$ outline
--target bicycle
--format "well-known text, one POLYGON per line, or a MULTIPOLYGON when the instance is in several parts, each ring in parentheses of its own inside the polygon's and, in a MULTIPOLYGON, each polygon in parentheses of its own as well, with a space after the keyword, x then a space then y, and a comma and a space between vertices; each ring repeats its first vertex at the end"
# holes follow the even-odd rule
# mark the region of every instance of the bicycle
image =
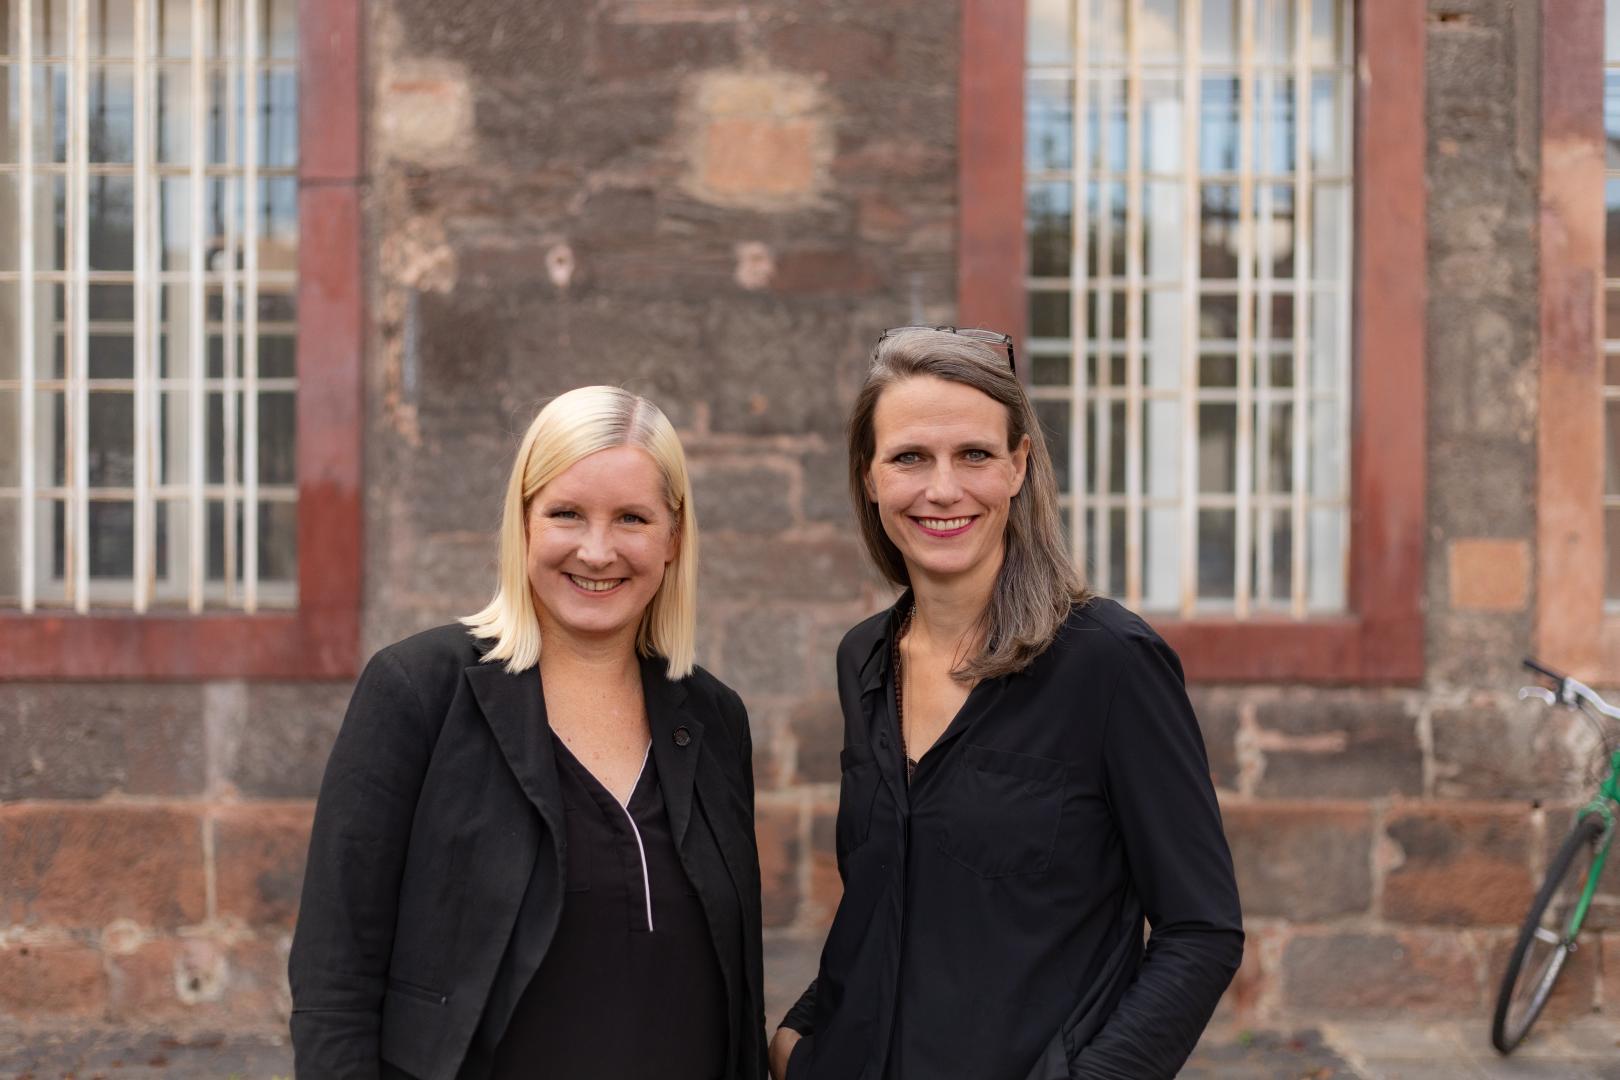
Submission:
MULTIPOLYGON (((1495 1006, 1491 1037, 1495 1049, 1505 1057, 1519 1045, 1542 1012, 1569 957, 1577 950, 1577 938, 1589 911, 1608 856, 1620 800, 1620 751, 1618 747, 1609 755, 1608 770, 1594 798, 1576 811, 1574 823, 1551 863, 1524 922, 1506 968, 1495 1006)), ((1553 689, 1538 685, 1521 688, 1518 697, 1574 709, 1594 725, 1606 746, 1603 718, 1620 721, 1620 710, 1585 685, 1527 658, 1524 666, 1556 684, 1553 689)))

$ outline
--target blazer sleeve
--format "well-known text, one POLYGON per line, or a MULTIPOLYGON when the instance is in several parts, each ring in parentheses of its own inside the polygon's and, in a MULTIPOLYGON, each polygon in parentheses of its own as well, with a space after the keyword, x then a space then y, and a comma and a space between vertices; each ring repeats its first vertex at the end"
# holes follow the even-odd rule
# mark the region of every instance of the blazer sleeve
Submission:
POLYGON ((328 761, 316 805, 299 914, 288 963, 292 1003, 291 1030, 297 1076, 333 1080, 375 1080, 379 1075, 379 1037, 382 1005, 392 951, 398 895, 414 813, 441 719, 427 716, 408 674, 390 650, 377 654, 361 674, 328 761))
POLYGON ((1242 959, 1243 935, 1235 877, 1198 725, 1184 688, 1181 665, 1173 650, 1144 626, 1144 634, 1123 639, 1124 657, 1109 709, 1103 745, 1106 794, 1121 838, 1130 877, 1152 930, 1142 966, 1102 1029, 1070 1062, 1071 1078, 1134 1080, 1175 1076, 1196 1044, 1242 959))

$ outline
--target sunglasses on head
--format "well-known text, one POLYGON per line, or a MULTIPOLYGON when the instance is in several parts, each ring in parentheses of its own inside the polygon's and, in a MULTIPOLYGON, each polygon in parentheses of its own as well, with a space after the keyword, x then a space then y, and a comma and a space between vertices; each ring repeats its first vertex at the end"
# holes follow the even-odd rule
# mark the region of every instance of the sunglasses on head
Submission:
POLYGON ((912 331, 929 330, 957 335, 979 343, 1006 349, 1009 368, 1016 375, 1016 367, 1013 340, 1010 335, 986 329, 939 326, 910 325, 885 329, 879 336, 879 343, 888 338, 912 331))

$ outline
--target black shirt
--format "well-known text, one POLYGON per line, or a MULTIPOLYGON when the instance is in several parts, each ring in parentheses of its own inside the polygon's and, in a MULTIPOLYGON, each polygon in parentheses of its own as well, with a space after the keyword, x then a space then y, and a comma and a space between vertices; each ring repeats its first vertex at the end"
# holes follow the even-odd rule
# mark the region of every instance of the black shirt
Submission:
POLYGON ((553 734, 558 776, 566 814, 567 876, 561 919, 545 959, 523 995, 496 1052, 493 1076, 499 1080, 564 1077, 641 1080, 655 1062, 658 1076, 670 1080, 713 1080, 725 1071, 728 1041, 727 999, 704 910, 678 859, 651 752, 624 807, 553 734))
POLYGON ((790 1080, 1052 1080, 1081 1077, 1172 1078, 1188 1056, 1241 959, 1243 934, 1235 880, 1201 739, 1174 652, 1139 618, 1107 599, 1076 605, 1052 646, 1021 673, 980 682, 906 784, 894 707, 890 641, 911 601, 909 593, 892 609, 854 627, 838 649, 838 683, 846 728, 835 848, 845 890, 825 945, 818 977, 783 1023, 807 1036, 792 1058, 790 1080), (1143 948, 1144 918, 1154 932, 1143 948))

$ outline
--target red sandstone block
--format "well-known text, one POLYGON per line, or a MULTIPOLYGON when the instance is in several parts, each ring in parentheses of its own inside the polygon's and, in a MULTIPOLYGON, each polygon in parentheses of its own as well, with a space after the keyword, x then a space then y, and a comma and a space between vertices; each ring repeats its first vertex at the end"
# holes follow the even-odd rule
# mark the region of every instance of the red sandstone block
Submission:
POLYGON ((762 894, 763 925, 768 928, 789 926, 794 922, 799 910, 801 899, 799 886, 802 851, 799 828, 799 809, 796 805, 761 803, 756 806, 756 836, 759 848, 762 894))
POLYGON ((821 928, 830 925, 842 895, 843 884, 837 869, 836 854, 836 825, 837 803, 833 802, 812 807, 809 893, 806 914, 810 921, 821 928))
POLYGON ((286 982, 286 935, 270 939, 162 938, 147 942, 131 953, 110 957, 108 1017, 117 1024, 245 1030, 282 1030, 291 1007, 286 982))
POLYGON ((1390 857, 1399 861, 1386 874, 1382 900, 1383 915, 1391 921, 1467 926, 1486 925, 1513 926, 1521 920, 1535 892, 1530 869, 1532 834, 1527 811, 1511 807, 1453 807, 1426 805, 1396 810, 1386 822, 1384 833, 1391 846, 1390 857))
POLYGON ((0 808, 0 923, 99 928, 116 919, 127 918, 140 925, 169 928, 200 922, 207 914, 201 820, 196 811, 167 808, 94 805, 21 805, 0 808))
POLYGON ((296 917, 307 854, 313 811, 312 804, 267 807, 245 804, 218 810, 214 816, 214 840, 217 911, 221 917, 238 918, 251 925, 278 925, 290 928, 296 917))
POLYGON ((1371 845, 1373 817, 1366 806, 1281 802, 1229 803, 1222 807, 1223 820, 1238 876, 1240 894, 1246 914, 1283 917, 1298 922, 1367 911, 1372 903, 1371 845))
POLYGON ((1246 928, 1243 958, 1239 969, 1221 1000, 1214 1017, 1214 1022, 1248 1024, 1260 1018, 1268 981, 1274 978, 1274 973, 1269 970, 1262 954, 1268 939, 1281 931, 1250 926, 1246 928))
POLYGON ((99 1019, 106 1007, 107 989, 101 954, 96 948, 74 942, 44 944, 10 944, 0 947, 0 1018, 8 1020, 39 1020, 99 1019))
MULTIPOLYGON (((1567 959, 1536 1030, 1546 1032, 1539 1024, 1543 1022, 1553 1025, 1568 1021, 1593 1010, 1597 1003, 1600 978, 1604 973, 1602 969, 1602 940, 1600 935, 1583 935, 1574 953, 1567 959)), ((1493 1005, 1517 937, 1517 929, 1491 933, 1487 953, 1486 990, 1493 1005)))
POLYGON ((1285 946, 1282 959, 1281 992, 1283 1007, 1294 1013, 1331 1013, 1381 1015, 1463 1015, 1483 1008, 1486 999, 1474 950, 1457 933, 1407 931, 1398 933, 1352 932, 1295 935, 1285 946))

